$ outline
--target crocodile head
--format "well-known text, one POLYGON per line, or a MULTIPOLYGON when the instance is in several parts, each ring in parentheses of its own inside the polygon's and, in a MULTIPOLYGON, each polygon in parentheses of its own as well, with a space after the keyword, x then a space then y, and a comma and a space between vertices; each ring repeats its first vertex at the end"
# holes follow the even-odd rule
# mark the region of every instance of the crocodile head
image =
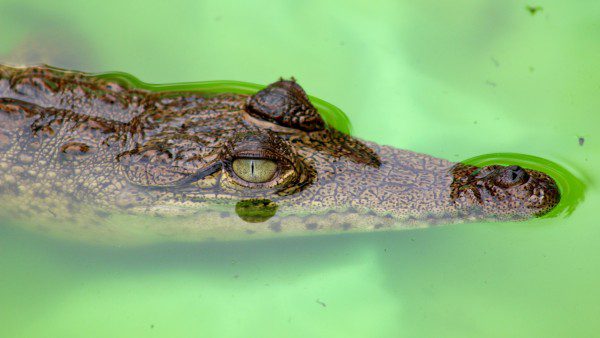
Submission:
POLYGON ((335 230, 392 228, 400 224, 408 227, 480 219, 514 220, 542 215, 555 206, 561 197, 552 178, 543 173, 514 166, 489 166, 481 168, 454 163, 424 155, 362 141, 327 126, 296 81, 281 80, 240 101, 227 96, 212 100, 221 104, 230 100, 238 106, 234 109, 210 103, 180 110, 180 96, 163 97, 157 101, 156 110, 142 116, 140 123, 146 142, 118 156, 124 175, 136 189, 125 189, 125 204, 140 212, 169 216, 220 206, 220 214, 231 224, 236 223, 231 217, 240 219, 239 228, 264 227, 276 232, 296 232, 310 230, 335 230), (264 222, 263 226, 242 223, 264 222))
POLYGON ((253 95, 229 94, 210 95, 193 92, 148 92, 119 82, 45 68, 0 68, 0 188, 3 213, 24 217, 32 226, 78 237, 106 238, 110 242, 127 237, 133 240, 151 234, 172 239, 242 238, 284 234, 299 234, 417 227, 435 224, 479 220, 516 220, 542 215, 558 204, 560 194, 554 180, 544 173, 519 167, 494 165, 479 168, 360 140, 328 126, 311 103, 304 91, 295 81, 280 80, 253 95))

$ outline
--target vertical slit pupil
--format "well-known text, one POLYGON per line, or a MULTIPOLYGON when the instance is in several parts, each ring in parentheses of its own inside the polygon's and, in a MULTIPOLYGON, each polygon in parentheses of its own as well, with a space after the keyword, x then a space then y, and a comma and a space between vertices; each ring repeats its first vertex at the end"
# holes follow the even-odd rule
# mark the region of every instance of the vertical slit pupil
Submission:
POLYGON ((252 160, 250 161, 251 167, 251 175, 254 176, 255 174, 255 169, 254 160, 252 160))

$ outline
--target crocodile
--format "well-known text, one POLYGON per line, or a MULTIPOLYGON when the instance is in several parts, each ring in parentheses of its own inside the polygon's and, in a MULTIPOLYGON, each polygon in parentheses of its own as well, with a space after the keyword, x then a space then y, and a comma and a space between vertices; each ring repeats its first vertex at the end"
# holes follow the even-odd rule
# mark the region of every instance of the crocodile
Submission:
POLYGON ((560 202, 560 192, 555 181, 545 173, 512 165, 472 166, 358 139, 327 124, 295 79, 277 81, 252 94, 146 90, 126 82, 42 65, 25 67, 0 66, 0 217, 4 222, 56 236, 102 243, 141 243, 155 241, 233 240, 281 236, 408 229, 460 222, 522 220, 544 215, 560 202))

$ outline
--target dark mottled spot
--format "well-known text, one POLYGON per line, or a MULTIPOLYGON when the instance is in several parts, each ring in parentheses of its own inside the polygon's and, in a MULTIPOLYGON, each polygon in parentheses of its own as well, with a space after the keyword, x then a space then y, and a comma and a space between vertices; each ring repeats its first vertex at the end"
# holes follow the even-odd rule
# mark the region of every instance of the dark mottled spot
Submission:
POLYGON ((10 145, 11 141, 10 134, 6 131, 0 131, 0 148, 4 148, 10 145))
POLYGON ((349 230, 352 226, 350 223, 343 223, 342 225, 341 223, 341 228, 345 231, 349 230))
POLYGON ((41 148, 41 142, 37 139, 33 140, 32 140, 27 144, 28 148, 32 149, 33 150, 37 150, 41 148))
POLYGON ((429 213, 425 215, 425 219, 430 222, 432 222, 438 219, 438 216, 436 214, 432 213, 429 213))
POLYGON ((282 227, 280 222, 276 222, 270 225, 269 224, 269 229, 274 232, 280 232, 282 231, 282 227))
POLYGON ((374 229, 379 229, 384 227, 384 224, 380 223, 374 225, 374 229))
POLYGON ((583 137, 579 137, 578 140, 579 145, 582 146, 583 146, 585 142, 585 138, 583 137))
POLYGON ((33 124, 30 127, 34 135, 37 136, 44 138, 51 137, 55 135, 55 131, 52 127, 48 125, 42 126, 37 126, 33 124))
POLYGON ((230 213, 228 212, 220 212, 219 216, 222 218, 225 218, 230 217, 230 213))
POLYGON ((61 155, 61 159, 66 160, 73 160, 77 158, 77 157, 81 157, 89 154, 92 150, 90 146, 84 143, 80 142, 70 142, 62 145, 60 149, 61 155))
POLYGON ((39 190, 35 190, 33 193, 36 198, 40 198, 42 199, 47 197, 48 195, 45 191, 39 190))
POLYGON ((97 210, 93 212, 96 213, 94 214, 100 218, 108 218, 110 215, 110 213, 103 210, 97 210))
POLYGON ((316 230, 318 226, 316 223, 309 223, 307 224, 306 225, 306 229, 311 230, 316 230))
POLYGON ((43 211, 40 206, 33 204, 32 204, 28 207, 32 210, 35 211, 36 214, 38 214, 42 212, 43 211))
POLYGON ((350 206, 347 210, 347 213, 352 214, 356 213, 358 212, 356 208, 351 206, 351 208, 350 206))
POLYGON ((264 222, 269 219, 275 215, 278 207, 277 204, 267 199, 251 199, 247 200, 243 200, 237 203, 235 209, 238 216, 243 220, 250 223, 257 223, 264 222))
POLYGON ((331 210, 327 211, 324 215, 325 217, 323 218, 326 218, 330 216, 334 215, 338 213, 339 212, 334 210, 331 210))

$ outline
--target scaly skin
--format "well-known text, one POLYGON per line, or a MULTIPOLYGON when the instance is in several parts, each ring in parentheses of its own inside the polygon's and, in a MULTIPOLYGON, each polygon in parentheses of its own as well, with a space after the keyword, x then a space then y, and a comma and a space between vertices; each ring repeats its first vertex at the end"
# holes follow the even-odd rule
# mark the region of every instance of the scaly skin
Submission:
POLYGON ((215 95, 196 92, 154 93, 75 72, 62 71, 46 67, 13 68, 0 65, 0 217, 13 223, 58 236, 112 244, 137 243, 161 240, 246 239, 273 236, 397 229, 478 220, 520 220, 544 214, 558 203, 560 195, 554 181, 543 173, 518 167, 491 166, 479 168, 359 140, 327 127, 302 90, 294 81, 279 81, 252 96, 231 93, 215 95), (254 182, 243 179, 233 163, 239 158, 252 159, 252 172, 265 160, 276 167, 273 175, 254 182))

